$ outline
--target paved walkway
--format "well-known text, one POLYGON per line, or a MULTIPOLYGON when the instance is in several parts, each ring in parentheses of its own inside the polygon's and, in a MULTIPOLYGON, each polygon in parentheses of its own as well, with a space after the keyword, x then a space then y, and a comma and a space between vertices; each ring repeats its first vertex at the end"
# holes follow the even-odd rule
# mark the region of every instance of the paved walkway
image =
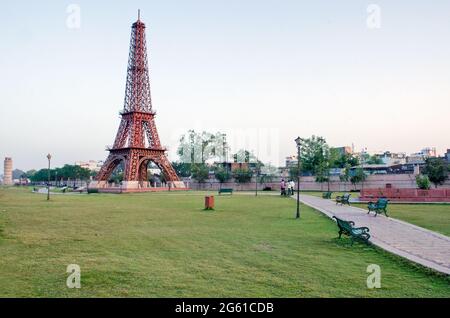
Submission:
POLYGON ((450 275, 450 237, 395 219, 379 215, 374 218, 374 214, 368 215, 366 210, 354 207, 337 205, 334 201, 308 195, 300 194, 300 200, 301 202, 325 214, 331 218, 335 216, 346 220, 355 222, 355 226, 360 227, 365 226, 369 228, 371 236, 370 241, 375 245, 383 249, 440 272, 450 275))

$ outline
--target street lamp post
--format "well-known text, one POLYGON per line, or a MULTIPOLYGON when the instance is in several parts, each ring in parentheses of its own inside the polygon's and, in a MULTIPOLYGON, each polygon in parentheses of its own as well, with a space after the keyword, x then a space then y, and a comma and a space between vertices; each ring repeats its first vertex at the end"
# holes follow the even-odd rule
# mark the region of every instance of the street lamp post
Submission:
POLYGON ((297 204, 296 219, 299 219, 300 217, 300 201, 299 203, 300 195, 299 197, 300 189, 300 155, 302 139, 299 137, 295 139, 295 140, 297 148, 297 204))
POLYGON ((47 191, 48 189, 47 194, 47 200, 50 200, 50 168, 51 154, 49 154, 47 155, 48 163, 48 178, 47 191))
POLYGON ((258 167, 256 167, 255 174, 255 196, 259 195, 258 194, 258 178, 259 172, 258 167))

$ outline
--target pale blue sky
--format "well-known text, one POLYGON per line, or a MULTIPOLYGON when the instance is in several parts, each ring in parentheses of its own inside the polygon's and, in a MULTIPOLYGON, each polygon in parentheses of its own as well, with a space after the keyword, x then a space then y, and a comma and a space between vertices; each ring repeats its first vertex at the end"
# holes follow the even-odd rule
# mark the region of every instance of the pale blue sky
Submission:
MULTIPOLYGON (((323 135, 334 146, 355 144, 356 150, 366 146, 369 151, 387 150, 411 153, 427 146, 435 146, 441 154, 450 144, 450 1, 311 1, 289 0, 165 1, 75 1, 14 1, 2 3, 0 14, 0 156, 13 156, 15 167, 25 169, 45 167, 47 153, 52 152, 56 166, 80 160, 106 159, 105 146, 112 143, 119 123, 118 113, 123 104, 130 29, 139 8, 147 28, 152 95, 161 141, 173 150, 180 133, 190 128, 212 130, 241 131, 245 128, 276 131, 276 158, 282 158, 296 151, 293 139, 297 136, 323 135), (369 29, 366 24, 367 5, 377 3, 381 9, 381 29, 369 29), (73 2, 81 7, 81 29, 68 29, 66 8, 73 2)), ((257 145, 250 143, 247 148, 256 149, 257 145)))

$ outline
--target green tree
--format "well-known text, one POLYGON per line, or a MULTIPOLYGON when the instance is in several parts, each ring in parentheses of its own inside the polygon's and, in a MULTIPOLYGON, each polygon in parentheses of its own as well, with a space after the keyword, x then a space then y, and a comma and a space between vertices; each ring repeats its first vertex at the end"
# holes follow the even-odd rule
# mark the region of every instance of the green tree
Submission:
POLYGON ((110 175, 112 176, 110 176, 108 181, 112 183, 118 184, 119 183, 123 181, 123 172, 119 171, 121 172, 117 172, 110 175))
POLYGON ((237 169, 233 172, 233 176, 236 181, 237 182, 241 184, 250 182, 253 175, 253 172, 249 169, 244 168, 242 169, 237 169))
POLYGON ((449 178, 448 173, 449 175, 449 169, 448 165, 443 159, 439 158, 427 158, 425 163, 425 167, 423 173, 428 176, 429 180, 434 184, 436 189, 439 185, 441 185, 449 178))
POLYGON ((416 183, 419 189, 425 190, 429 190, 431 187, 431 183, 429 177, 425 175, 417 175, 416 178, 416 183))
POLYGON ((188 132, 180 137, 180 143, 178 147, 177 152, 181 162, 194 164, 195 163, 202 163, 202 164, 211 159, 220 159, 220 161, 224 161, 223 155, 224 156, 227 146, 225 134, 218 132, 214 134, 209 132, 204 131, 200 133, 195 132, 195 130, 189 130, 188 132))
POLYGON ((12 171, 12 178, 14 179, 18 179, 26 177, 26 173, 23 171, 19 169, 16 169, 12 171))
POLYGON ((300 170, 296 164, 295 166, 291 166, 289 169, 289 175, 290 179, 295 180, 297 180, 298 176, 301 175, 301 168, 300 166, 300 170))
POLYGON ((196 181, 200 183, 204 183, 209 177, 209 169, 207 165, 205 164, 193 164, 192 169, 192 176, 196 181))
POLYGON ((381 164, 383 163, 382 159, 375 155, 372 155, 372 156, 366 153, 363 156, 362 160, 364 163, 365 164, 381 164))
POLYGON ((328 182, 329 182, 329 178, 328 173, 329 170, 326 162, 324 160, 322 163, 321 161, 315 169, 316 170, 315 175, 315 181, 321 184, 321 190, 323 190, 323 183, 328 182))
POLYGON ((214 170, 215 176, 215 177, 221 184, 226 182, 231 179, 231 175, 226 168, 225 168, 221 165, 217 165, 214 170))
POLYGON ((322 137, 313 136, 304 140, 300 157, 302 166, 302 171, 310 172, 315 175, 318 171, 318 169, 323 169, 323 163, 325 160, 326 150, 328 146, 325 139, 322 137))
POLYGON ((334 169, 335 168, 339 168, 343 169, 344 168, 348 165, 351 167, 358 166, 359 164, 359 159, 355 156, 352 154, 347 154, 341 155, 340 154, 333 164, 334 169))
MULTIPOLYGON (((30 180, 33 182, 40 182, 47 181, 48 179, 48 169, 40 169, 30 177, 30 180)), ((51 174, 51 171, 50 172, 51 174)))
POLYGON ((257 181, 261 184, 264 184, 264 186, 268 183, 273 182, 273 180, 277 177, 278 173, 278 169, 274 166, 269 163, 270 164, 263 165, 260 169, 259 180, 257 181))
POLYGON ((357 168, 354 173, 351 177, 350 180, 353 185, 354 185, 356 191, 356 185, 365 181, 367 177, 363 169, 361 168, 357 168))
POLYGON ((338 159, 340 155, 338 150, 334 148, 329 148, 327 144, 323 147, 324 155, 324 162, 322 163, 321 164, 325 170, 326 181, 324 182, 327 182, 327 190, 329 193, 330 189, 331 175, 330 175, 332 167, 333 168, 335 168, 335 163, 338 159))
POLYGON ((350 179, 350 169, 351 167, 349 163, 346 164, 346 165, 339 176, 340 181, 344 183, 344 189, 346 186, 348 181, 349 183, 350 179))
POLYGON ((233 153, 233 161, 236 163, 253 163, 255 162, 261 164, 257 159, 257 158, 253 152, 248 150, 243 149, 239 149, 234 155, 233 153))
POLYGON ((174 169, 179 177, 190 177, 192 173, 191 168, 192 170, 192 166, 190 163, 180 162, 172 162, 172 165, 174 169))
POLYGON ((31 178, 37 171, 33 169, 32 169, 30 170, 29 170, 25 173, 27 178, 31 178))

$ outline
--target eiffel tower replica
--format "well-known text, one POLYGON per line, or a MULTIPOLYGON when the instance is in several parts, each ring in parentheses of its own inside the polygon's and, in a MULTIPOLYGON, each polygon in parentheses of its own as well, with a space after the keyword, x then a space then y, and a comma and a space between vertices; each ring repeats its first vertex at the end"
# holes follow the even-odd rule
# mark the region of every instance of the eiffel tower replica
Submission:
POLYGON ((148 166, 149 162, 155 163, 164 175, 169 189, 185 189, 184 183, 179 178, 166 156, 166 149, 162 147, 160 141, 155 123, 155 113, 152 108, 145 31, 145 25, 140 19, 140 15, 138 12, 138 19, 132 26, 124 105, 121 115, 121 122, 113 146, 108 148, 109 154, 97 176, 95 181, 90 184, 90 188, 97 188, 102 192, 115 192, 113 188, 108 188, 108 180, 117 166, 123 162, 124 168, 123 177, 120 192, 132 192, 151 191, 156 189, 148 187, 148 166))

